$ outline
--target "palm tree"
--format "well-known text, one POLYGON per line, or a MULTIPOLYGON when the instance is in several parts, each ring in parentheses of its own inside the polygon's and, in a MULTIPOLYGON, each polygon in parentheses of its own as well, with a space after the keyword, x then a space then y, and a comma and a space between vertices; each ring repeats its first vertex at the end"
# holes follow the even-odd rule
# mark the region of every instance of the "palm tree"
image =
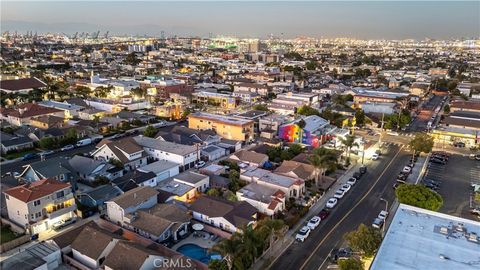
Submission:
POLYGON ((322 147, 314 150, 312 155, 308 158, 311 165, 314 166, 315 170, 315 177, 317 183, 320 175, 323 177, 325 173, 328 169, 333 169, 337 164, 337 154, 333 151, 322 147))
POLYGON ((349 135, 347 135, 345 139, 341 138, 340 139, 342 143, 346 149, 347 151, 347 155, 349 159, 350 157, 350 152, 352 147, 355 146, 359 147, 358 143, 355 142, 355 136, 349 135))
POLYGON ((258 233, 264 240, 264 242, 267 238, 269 239, 269 243, 268 247, 271 247, 275 238, 279 238, 283 236, 283 230, 285 227, 283 220, 275 219, 270 219, 266 218, 261 220, 257 223, 257 227, 256 229, 258 233))
POLYGON ((223 258, 226 262, 228 267, 228 269, 232 269, 235 255, 239 253, 239 249, 241 246, 240 235, 238 234, 233 234, 231 238, 229 239, 224 239, 217 244, 211 248, 212 251, 220 253, 223 257, 223 258))

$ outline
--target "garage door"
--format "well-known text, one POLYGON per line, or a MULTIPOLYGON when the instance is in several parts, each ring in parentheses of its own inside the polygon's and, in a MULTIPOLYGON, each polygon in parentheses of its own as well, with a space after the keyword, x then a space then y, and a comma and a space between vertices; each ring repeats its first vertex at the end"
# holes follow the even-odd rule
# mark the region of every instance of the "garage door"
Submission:
POLYGON ((170 177, 170 175, 169 171, 165 171, 167 172, 164 172, 158 175, 157 178, 157 182, 159 182, 169 177, 170 177))

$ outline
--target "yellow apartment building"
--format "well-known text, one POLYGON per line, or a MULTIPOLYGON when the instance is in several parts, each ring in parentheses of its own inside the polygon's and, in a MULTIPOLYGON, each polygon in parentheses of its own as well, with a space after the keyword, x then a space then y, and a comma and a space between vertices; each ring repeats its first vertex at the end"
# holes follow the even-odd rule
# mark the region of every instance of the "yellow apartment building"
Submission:
POLYGON ((214 130, 217 134, 223 138, 227 139, 245 141, 253 140, 254 136, 254 121, 230 116, 219 115, 200 112, 189 114, 188 120, 189 124, 189 128, 199 130, 206 130, 210 129, 214 130))

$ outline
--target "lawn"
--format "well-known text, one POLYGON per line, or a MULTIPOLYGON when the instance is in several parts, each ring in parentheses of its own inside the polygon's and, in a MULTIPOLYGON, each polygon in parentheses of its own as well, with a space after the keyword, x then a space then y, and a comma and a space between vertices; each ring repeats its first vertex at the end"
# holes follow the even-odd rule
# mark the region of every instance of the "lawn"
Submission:
POLYGON ((5 243, 10 241, 18 237, 11 231, 11 230, 9 226, 6 226, 2 225, 1 228, 0 243, 5 243))
POLYGON ((25 154, 30 153, 34 153, 37 151, 34 149, 29 149, 31 150, 26 150, 21 152, 11 153, 4 156, 4 158, 9 160, 19 158, 19 157, 23 157, 25 154))

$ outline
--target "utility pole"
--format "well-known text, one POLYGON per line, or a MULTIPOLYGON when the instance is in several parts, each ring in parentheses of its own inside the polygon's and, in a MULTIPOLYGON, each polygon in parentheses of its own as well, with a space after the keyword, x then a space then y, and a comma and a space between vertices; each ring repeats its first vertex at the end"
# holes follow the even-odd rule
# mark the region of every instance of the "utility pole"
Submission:
POLYGON ((383 133, 384 119, 384 113, 382 112, 381 128, 380 134, 379 145, 381 145, 383 133))

